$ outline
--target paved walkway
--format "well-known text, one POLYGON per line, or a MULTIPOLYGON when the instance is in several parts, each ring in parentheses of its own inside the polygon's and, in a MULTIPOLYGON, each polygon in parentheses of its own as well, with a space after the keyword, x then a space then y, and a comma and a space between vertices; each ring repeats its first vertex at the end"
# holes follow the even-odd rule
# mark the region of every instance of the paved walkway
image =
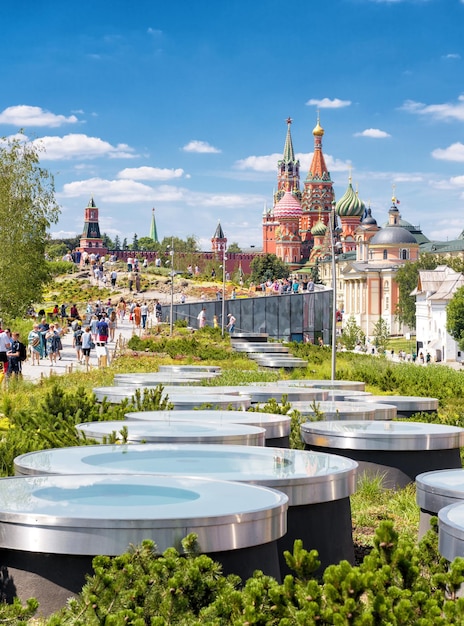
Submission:
MULTIPOLYGON (((56 375, 61 375, 75 371, 86 371, 85 366, 78 363, 75 350, 72 345, 73 341, 73 333, 70 329, 62 338, 63 349, 60 354, 62 358, 51 366, 50 361, 47 356, 40 360, 39 365, 33 365, 30 356, 22 365, 23 379, 33 381, 39 380, 42 377, 47 377, 52 373, 56 375)), ((117 342, 121 337, 126 340, 129 340, 135 332, 135 327, 131 321, 127 318, 121 323, 118 319, 118 325, 116 329, 115 336, 116 341, 108 342, 107 350, 110 358, 114 352, 117 342)), ((98 368, 98 362, 97 349, 91 350, 90 363, 91 368, 98 368)))

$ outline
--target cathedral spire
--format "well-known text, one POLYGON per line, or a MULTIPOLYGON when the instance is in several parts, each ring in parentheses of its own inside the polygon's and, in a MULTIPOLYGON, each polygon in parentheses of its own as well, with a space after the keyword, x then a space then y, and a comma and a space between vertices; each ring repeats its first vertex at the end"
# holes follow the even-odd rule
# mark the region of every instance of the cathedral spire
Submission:
POLYGON ((293 120, 290 117, 286 119, 287 125, 287 133, 286 138, 283 155, 283 161, 287 163, 295 163, 295 157, 292 140, 291 133, 291 125, 293 120))
POLYGON ((300 162, 296 159, 292 141, 291 130, 292 119, 289 116, 286 121, 287 125, 287 132, 282 159, 278 160, 278 180, 277 191, 274 195, 274 206, 281 199, 286 191, 291 191, 299 200, 301 196, 300 189, 300 178, 299 174, 300 162))
POLYGON ((157 232, 156 222, 155 217, 155 208, 152 208, 152 217, 150 231, 149 237, 156 243, 159 243, 157 232))
POLYGON ((332 203, 334 199, 333 183, 326 165, 322 149, 322 139, 324 135, 324 130, 320 123, 319 110, 318 112, 316 125, 312 132, 314 139, 314 150, 311 164, 304 185, 301 202, 303 212, 300 227, 303 243, 302 251, 304 258, 309 258, 309 250, 311 246, 311 230, 315 223, 321 219, 326 226, 332 209, 332 203))

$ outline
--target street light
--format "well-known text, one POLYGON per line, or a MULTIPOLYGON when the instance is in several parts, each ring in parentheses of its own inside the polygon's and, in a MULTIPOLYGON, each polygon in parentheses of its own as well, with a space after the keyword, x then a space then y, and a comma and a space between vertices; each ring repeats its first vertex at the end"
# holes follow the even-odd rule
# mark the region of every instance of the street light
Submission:
POLYGON ((173 315, 174 293, 174 277, 175 273, 174 268, 174 239, 172 236, 171 245, 168 245, 169 250, 171 270, 171 289, 170 312, 170 334, 172 337, 173 331, 173 315))
POLYGON ((329 231, 331 251, 332 281, 333 294, 332 311, 332 345, 331 374, 332 383, 336 378, 336 304, 337 300, 336 293, 336 269, 335 250, 333 226, 333 220, 335 216, 335 209, 336 203, 334 199, 332 203, 332 208, 329 219, 329 231))
POLYGON ((221 323, 221 329, 222 337, 224 337, 225 329, 225 309, 226 275, 226 262, 227 260, 225 247, 223 248, 222 271, 222 278, 223 282, 222 289, 222 305, 221 314, 222 318, 221 323))

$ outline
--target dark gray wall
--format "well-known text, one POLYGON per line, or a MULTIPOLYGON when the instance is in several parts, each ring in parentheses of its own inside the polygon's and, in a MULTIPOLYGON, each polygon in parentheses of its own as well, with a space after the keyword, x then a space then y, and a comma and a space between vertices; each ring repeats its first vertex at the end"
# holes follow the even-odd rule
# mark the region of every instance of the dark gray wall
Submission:
MULTIPOLYGON (((277 295, 238 299, 225 301, 225 319, 227 324, 227 314, 232 313, 236 319, 236 332, 267 333, 270 338, 282 340, 310 341, 315 343, 320 335, 326 344, 331 342, 332 311, 332 290, 327 290, 309 293, 277 295)), ((173 305, 173 320, 186 319, 190 327, 198 328, 197 316, 204 305, 206 309, 207 325, 213 326, 213 316, 217 316, 219 327, 222 321, 222 301, 206 301, 193 303, 177 304, 173 305)), ((162 309, 162 319, 169 321, 170 305, 164 305, 162 309)))

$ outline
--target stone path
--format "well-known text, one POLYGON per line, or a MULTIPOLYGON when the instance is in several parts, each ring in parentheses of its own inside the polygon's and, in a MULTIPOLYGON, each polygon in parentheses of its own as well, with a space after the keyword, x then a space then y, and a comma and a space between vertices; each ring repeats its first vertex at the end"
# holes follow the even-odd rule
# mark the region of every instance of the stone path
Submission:
MULTIPOLYGON (((73 338, 73 334, 70 329, 62 338, 63 349, 60 354, 62 358, 51 366, 50 361, 47 356, 41 359, 39 365, 32 365, 32 361, 30 357, 22 364, 23 378, 30 381, 36 381, 43 377, 47 377, 52 373, 56 375, 62 375, 74 371, 85 371, 85 366, 78 363, 75 350, 72 346, 73 338)), ((110 359, 113 354, 116 346, 116 341, 121 339, 129 340, 136 331, 135 327, 131 321, 127 317, 121 324, 119 319, 115 334, 115 341, 109 342, 107 348, 110 359)), ((98 362, 97 349, 91 350, 90 363, 91 368, 98 367, 98 362)))

